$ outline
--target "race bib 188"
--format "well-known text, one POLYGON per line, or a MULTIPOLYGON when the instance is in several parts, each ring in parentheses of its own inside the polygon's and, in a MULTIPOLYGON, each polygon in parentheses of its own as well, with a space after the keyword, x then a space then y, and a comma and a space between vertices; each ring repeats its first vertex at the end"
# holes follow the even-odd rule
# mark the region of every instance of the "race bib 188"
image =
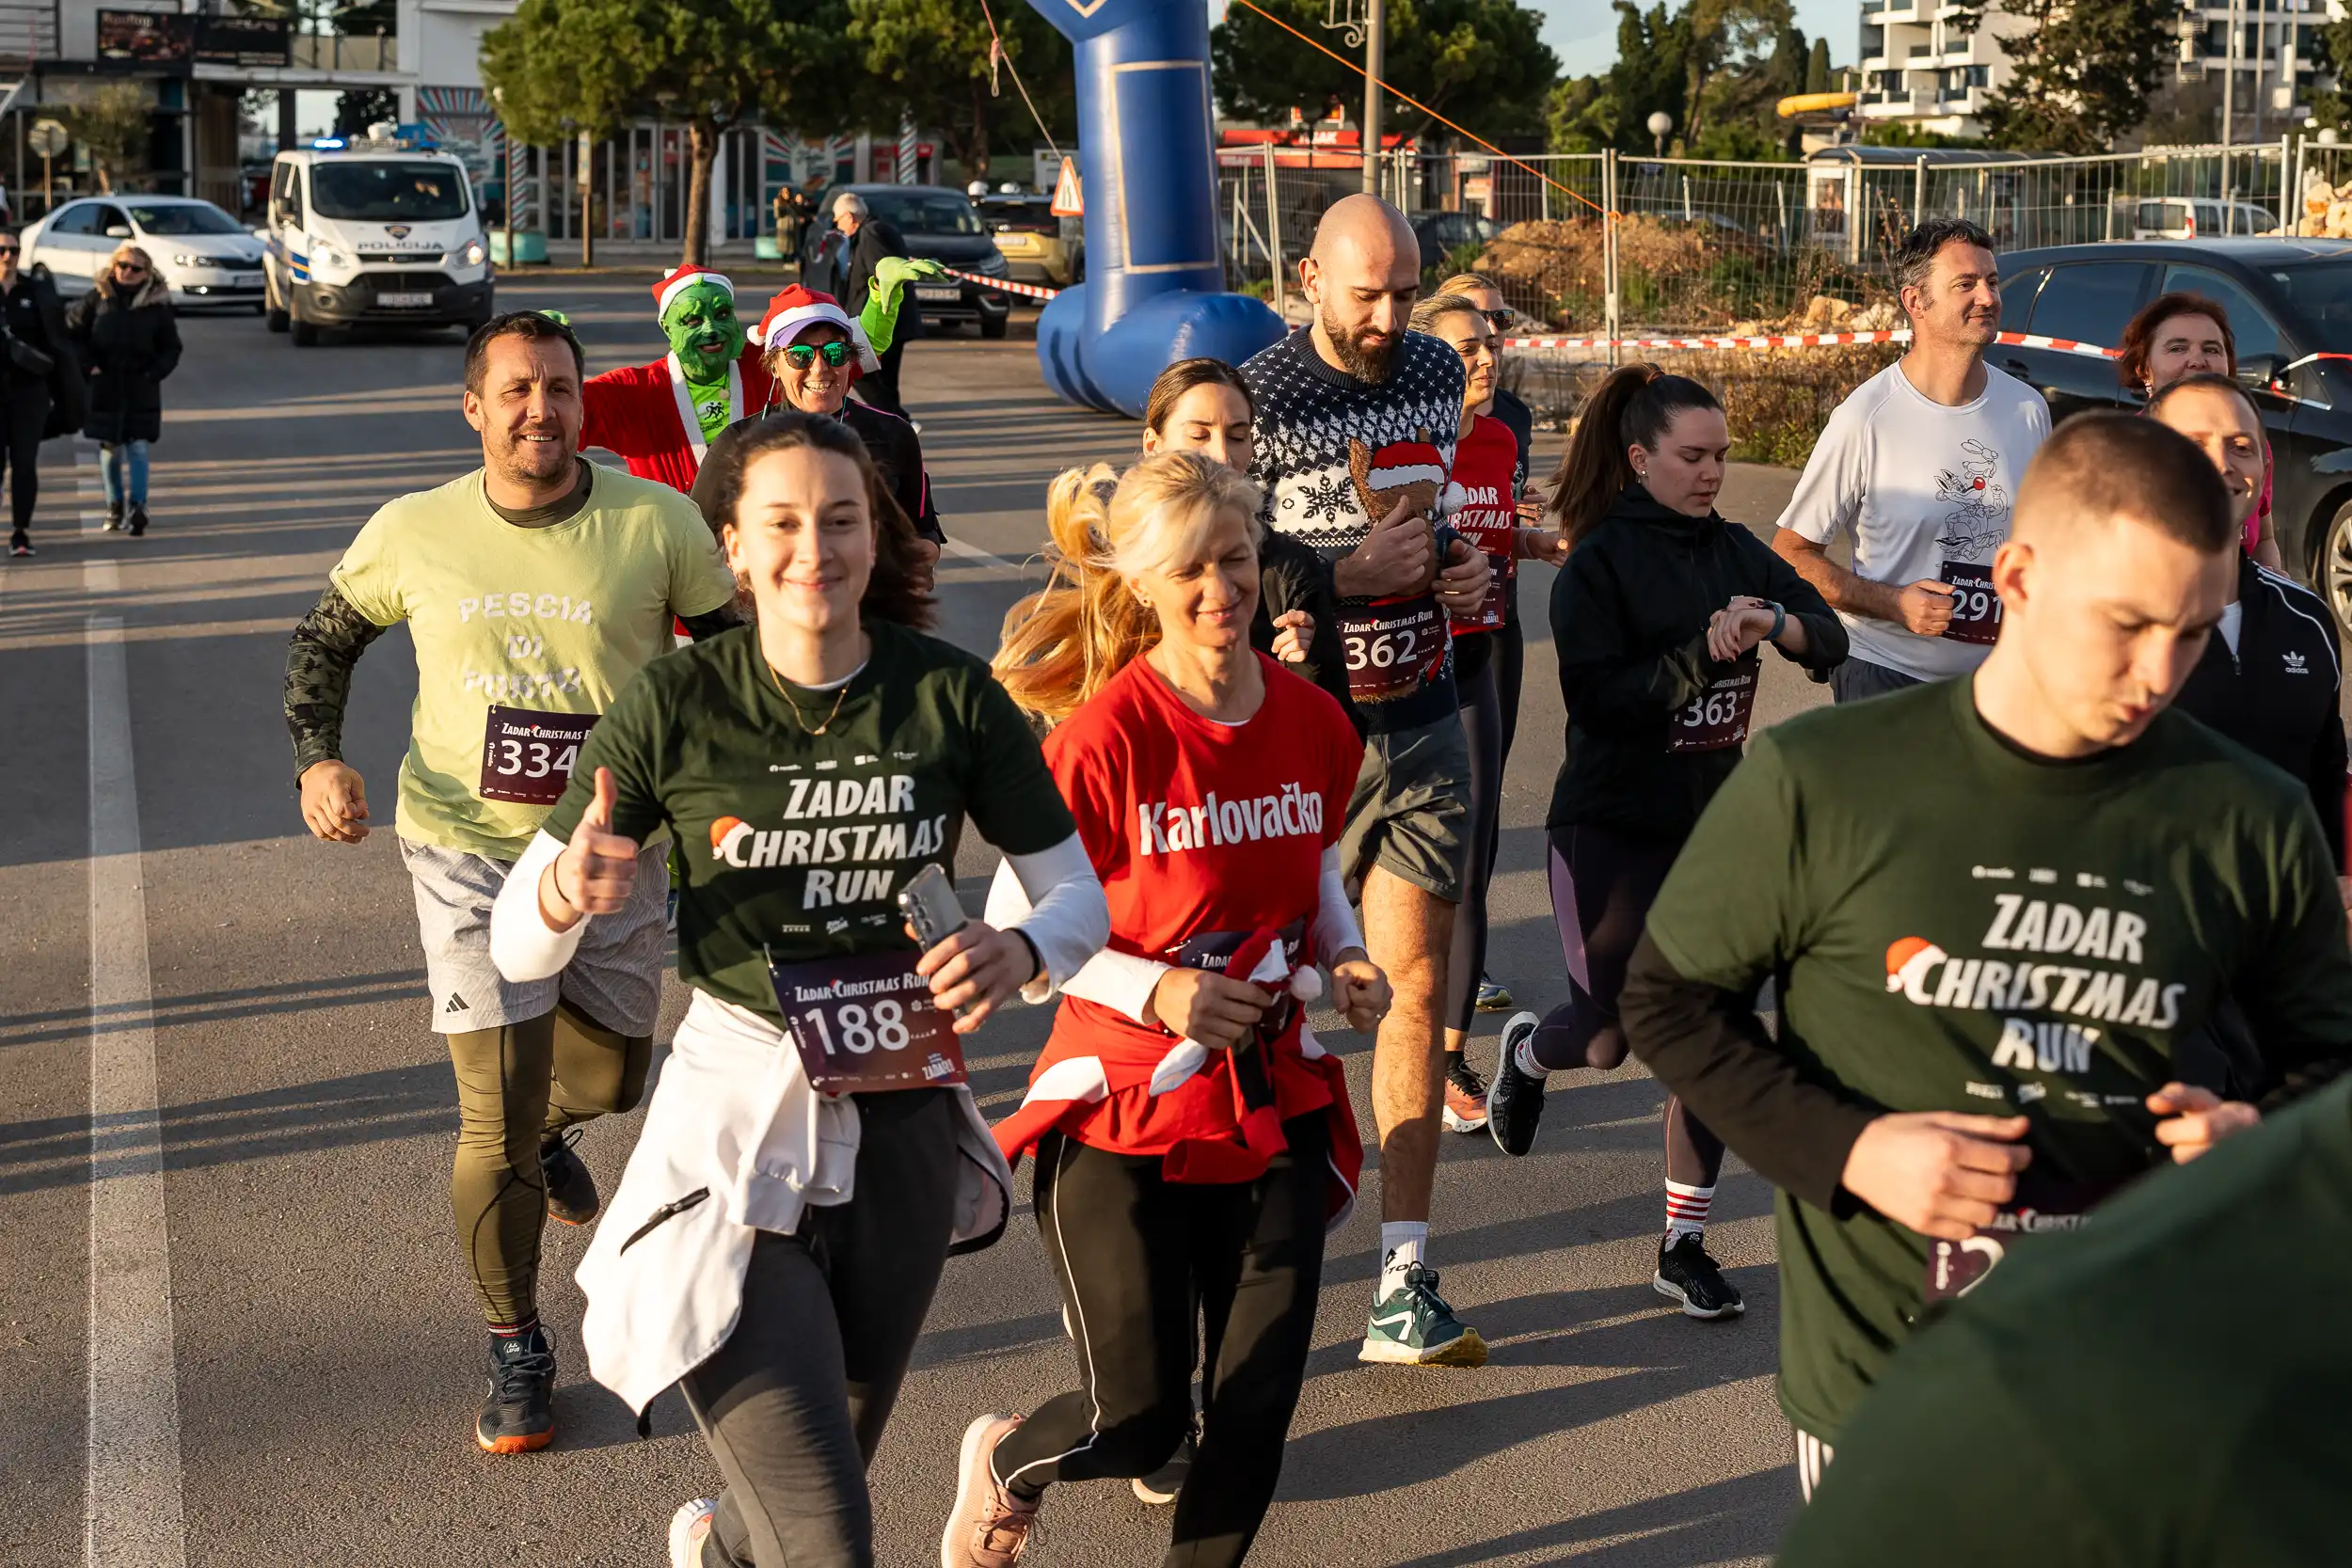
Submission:
POLYGON ((1670 730, 1668 749, 1671 753, 1712 751, 1740 746, 1747 736, 1758 678, 1758 662, 1752 655, 1740 660, 1734 669, 1676 712, 1670 730))
POLYGON ((1358 703, 1377 704, 1411 695, 1438 673, 1451 642, 1444 610, 1432 595, 1424 594, 1393 601, 1380 601, 1342 611, 1341 618, 1349 695, 1358 703))
POLYGON ((1989 646, 1997 640, 2002 612, 2001 602, 1992 584, 1989 564, 1969 562, 1945 562, 1942 579, 1954 589, 1952 619, 1942 635, 1947 639, 1989 646))
POLYGON ((483 799, 539 805, 553 805, 566 789, 578 752, 596 721, 596 715, 548 712, 492 705, 487 714, 478 792, 483 799))
POLYGON ((770 964, 770 976, 782 1016, 814 1087, 827 1094, 884 1091, 957 1085, 966 1081, 965 1066, 950 1015, 933 1006, 928 981, 914 972, 919 954, 908 949, 824 958, 787 966, 770 964))

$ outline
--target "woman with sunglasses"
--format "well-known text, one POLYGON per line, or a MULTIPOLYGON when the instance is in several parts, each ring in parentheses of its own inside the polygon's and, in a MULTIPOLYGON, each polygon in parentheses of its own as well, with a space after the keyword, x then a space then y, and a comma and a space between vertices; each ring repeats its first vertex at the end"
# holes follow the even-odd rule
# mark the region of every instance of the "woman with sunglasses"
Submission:
POLYGON ((106 508, 105 529, 142 536, 148 528, 149 447, 161 436, 161 384, 180 363, 182 349, 167 285, 156 275, 149 253, 128 242, 119 247, 90 293, 78 298, 67 311, 67 325, 89 375, 89 410, 84 432, 100 442, 106 508))
POLYGON ((47 276, 21 270, 22 242, 17 229, 0 226, 0 417, 5 419, 4 462, 10 470, 11 558, 34 556, 28 531, 38 498, 38 452, 43 439, 80 429, 85 406, 81 373, 65 321, 64 305, 47 276))
MULTIPOLYGON (((945 540, 916 432, 907 420, 848 397, 853 383, 875 372, 880 362, 859 324, 833 297, 795 285, 776 294, 751 337, 763 347, 778 402, 760 413, 791 410, 836 419, 857 435, 892 495, 934 560, 945 540)), ((756 413, 719 437, 720 443, 757 421, 756 413)))

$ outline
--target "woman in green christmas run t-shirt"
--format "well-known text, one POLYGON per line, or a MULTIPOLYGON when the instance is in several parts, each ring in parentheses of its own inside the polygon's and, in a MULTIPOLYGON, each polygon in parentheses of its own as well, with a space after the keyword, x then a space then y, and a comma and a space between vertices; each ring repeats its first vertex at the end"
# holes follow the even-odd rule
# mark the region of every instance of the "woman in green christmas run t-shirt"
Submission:
POLYGON ((702 501, 757 610, 757 623, 658 660, 623 692, 582 747, 573 784, 518 865, 493 916, 492 953, 508 974, 554 974, 588 921, 622 906, 639 841, 665 826, 677 840, 679 972, 695 991, 621 1186, 578 1275, 589 1302, 582 1336, 595 1375, 641 1413, 661 1388, 679 1382, 729 1484, 720 1500, 690 1501, 672 1521, 673 1563, 725 1568, 809 1560, 871 1563, 871 1512, 864 1480, 947 1254, 993 1242, 1009 1210, 1009 1176, 965 1085, 960 1040, 1023 985, 1066 979, 1108 936, 1104 897, 1031 731, 982 660, 920 632, 931 611, 872 465, 853 434, 832 420, 785 415, 722 454, 702 501), (924 951, 914 942, 896 900, 926 868, 950 869, 965 817, 1009 859, 1035 908, 1005 931, 972 920, 924 951))

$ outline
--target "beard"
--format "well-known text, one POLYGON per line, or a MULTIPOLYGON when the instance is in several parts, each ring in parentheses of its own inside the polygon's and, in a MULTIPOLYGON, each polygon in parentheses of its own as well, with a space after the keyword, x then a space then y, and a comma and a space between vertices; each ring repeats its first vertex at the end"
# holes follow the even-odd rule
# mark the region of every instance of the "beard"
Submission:
POLYGON ((1327 309, 1319 312, 1320 325, 1340 358, 1342 368, 1358 380, 1383 384, 1389 377, 1403 335, 1383 337, 1340 324, 1327 309))

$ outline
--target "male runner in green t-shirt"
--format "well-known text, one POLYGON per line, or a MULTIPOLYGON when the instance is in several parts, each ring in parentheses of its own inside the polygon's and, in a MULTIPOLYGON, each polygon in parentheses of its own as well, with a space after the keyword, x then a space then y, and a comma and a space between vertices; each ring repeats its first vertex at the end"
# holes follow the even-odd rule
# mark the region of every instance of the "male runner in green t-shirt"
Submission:
POLYGON ((1652 909, 1621 1006, 1633 1052, 1776 1186, 1784 1307, 1780 1388, 1808 1491, 1862 1396, 1935 1304, 1963 1295, 2014 1244, 2058 1246, 2108 1192, 2259 1119, 2255 1109, 2177 1079, 2176 1056, 2226 996, 2242 1006, 2271 1065, 2291 1074, 2352 1049, 2352 965, 2332 867, 2307 796, 2292 779, 2166 705, 2196 661, 2225 603, 2234 539, 2227 499, 2212 467, 2191 444, 2145 420, 2089 415, 2064 424, 2028 467, 1992 573, 2005 613, 1997 645, 1975 675, 1807 715, 1764 734, 1700 822, 1652 909), (1751 1009, 1766 977, 1779 981, 1777 1038, 1751 1009))
POLYGON ((497 318, 468 347, 464 411, 482 439, 483 467, 443 486, 391 500, 358 533, 291 642, 285 697, 306 824, 325 842, 359 843, 370 817, 361 776, 342 760, 342 725, 353 665, 384 628, 408 624, 420 676, 398 795, 397 832, 415 890, 435 1029, 447 1037, 459 1087, 460 1129, 451 1189, 457 1227, 491 1331, 491 1395, 475 1427, 481 1448, 501 1453, 542 1448, 551 1439, 554 1354, 535 1312, 535 1277, 544 1215, 584 1225, 599 1207, 595 1185, 564 1133, 580 1122, 634 1104, 646 1073, 665 953, 666 843, 647 847, 630 911, 599 923, 560 977, 519 986, 503 980, 488 957, 488 913, 505 876, 561 794, 588 729, 644 665, 671 647, 674 614, 699 637, 731 626, 734 584, 698 512, 678 491, 580 459, 581 363, 578 342, 559 322, 528 311, 497 318))

